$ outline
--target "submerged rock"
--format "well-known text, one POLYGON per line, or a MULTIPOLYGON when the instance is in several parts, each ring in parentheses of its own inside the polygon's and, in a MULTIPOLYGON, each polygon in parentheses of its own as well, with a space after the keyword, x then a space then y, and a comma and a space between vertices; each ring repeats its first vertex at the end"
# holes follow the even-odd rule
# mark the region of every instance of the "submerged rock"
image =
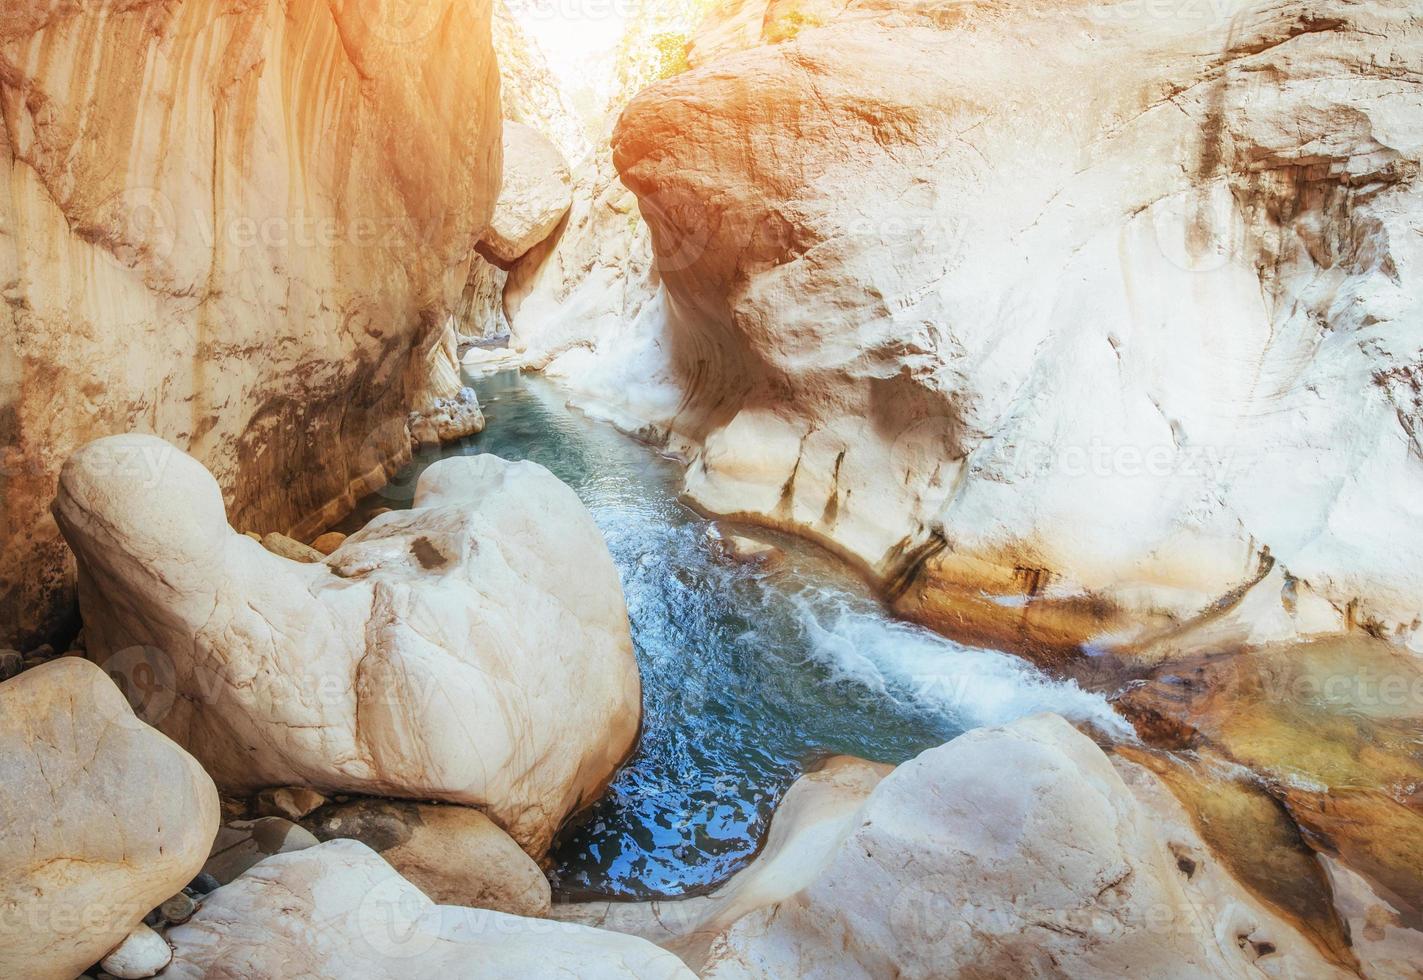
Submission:
POLYGON ((219 800, 212 782, 193 758, 137 718, 113 681, 92 664, 77 658, 64 658, 35 668, 0 685, 0 914, 0 976, 47 980, 69 980, 109 953, 137 927, 149 911, 192 879, 201 867, 217 829, 219 800))
POLYGON ((311 980, 348 980, 353 977, 405 980, 416 977, 486 980, 567 975, 594 980, 688 980, 693 976, 675 957, 642 940, 598 930, 484 910, 436 905, 366 846, 355 841, 335 840, 301 852, 273 857, 209 896, 193 919, 167 933, 176 955, 164 976, 173 980, 204 980, 213 976, 302 977, 311 980))
POLYGON ((131 435, 99 440, 78 453, 64 469, 55 514, 83 569, 81 595, 91 657, 121 668, 136 647, 171 689, 150 704, 154 723, 197 755, 224 791, 242 795, 280 785, 461 803, 482 808, 532 854, 541 855, 563 818, 593 797, 632 748, 640 720, 640 686, 618 574, 597 527, 575 493, 535 463, 509 463, 488 455, 443 459, 422 473, 412 509, 378 516, 322 563, 302 564, 275 556, 228 527, 219 488, 199 463, 152 437, 131 435), (170 454, 156 487, 113 464, 115 458, 146 449, 170 454))
POLYGON ((541 869, 509 836, 479 811, 466 807, 377 800, 362 800, 326 807, 310 817, 305 823, 321 841, 342 838, 357 840, 375 850, 405 878, 438 904, 484 908, 524 916, 547 916, 551 904, 550 884, 541 869))
POLYGON ((745 916, 713 945, 705 976, 718 979, 791 977, 1120 976, 1240 977, 1265 960, 1283 976, 1346 976, 1280 919, 1246 898, 1226 875, 1200 873, 1205 852, 1192 864, 1171 848, 1176 832, 1140 804, 1100 749, 1056 715, 1039 715, 999 729, 977 729, 898 767, 873 790, 851 829, 810 884, 783 900, 745 916))

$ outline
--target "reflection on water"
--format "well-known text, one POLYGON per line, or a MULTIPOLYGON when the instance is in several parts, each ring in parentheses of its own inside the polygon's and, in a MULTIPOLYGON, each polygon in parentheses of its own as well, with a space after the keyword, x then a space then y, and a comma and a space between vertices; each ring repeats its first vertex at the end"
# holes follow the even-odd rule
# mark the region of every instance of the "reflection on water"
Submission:
POLYGON ((488 422, 484 433, 415 462, 367 506, 406 506, 419 472, 441 455, 484 453, 539 462, 574 488, 593 513, 620 570, 643 682, 644 714, 640 746, 601 800, 566 827, 553 851, 555 891, 562 896, 667 897, 705 889, 725 879, 756 851, 776 802, 800 772, 826 754, 845 753, 896 764, 967 729, 1049 709, 1118 732, 1123 725, 1101 698, 1046 677, 1013 656, 965 647, 892 618, 854 575, 816 547, 786 536, 754 532, 784 549, 785 559, 768 568, 736 564, 717 557, 706 536, 711 524, 678 502, 681 466, 613 429, 568 409, 557 390, 542 379, 509 373, 475 382, 488 422))

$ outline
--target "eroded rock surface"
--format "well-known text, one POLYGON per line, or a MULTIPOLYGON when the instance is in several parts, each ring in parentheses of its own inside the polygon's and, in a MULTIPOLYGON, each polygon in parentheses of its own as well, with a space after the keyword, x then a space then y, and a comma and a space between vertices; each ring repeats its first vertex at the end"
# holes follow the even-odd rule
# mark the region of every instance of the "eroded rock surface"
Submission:
POLYGON ((850 832, 811 884, 789 898, 744 917, 713 945, 706 976, 716 978, 784 977, 1131 976, 1234 978, 1262 971, 1283 976, 1346 976, 1284 922, 1247 897, 1225 874, 1183 860, 1179 841, 1191 839, 1183 816, 1168 822, 1141 806, 1103 752, 1056 715, 1039 715, 999 729, 977 729, 898 767, 874 789, 850 832))
POLYGON ((186 885, 200 870, 218 826, 218 796, 212 781, 189 754, 138 719, 114 682, 92 663, 68 656, 34 668, 0 685, 0 976, 70 980, 116 948, 152 909, 186 885))
POLYGON ((699 446, 687 487, 699 505, 816 535, 867 564, 908 612, 954 633, 1054 656, 1198 616, 1260 583, 1282 622, 1304 635, 1362 625, 1419 647, 1423 510, 1417 269, 1423 266, 1418 161, 1423 148, 1423 95, 1413 79, 1423 59, 1423 31, 1408 0, 1261 0, 1187 6, 1162 17, 1135 0, 1038 5, 902 3, 730 5, 742 26, 711 36, 698 68, 645 89, 626 108, 614 137, 615 163, 651 228, 665 295, 666 332, 599 353, 610 376, 655 345, 671 367, 620 396, 625 408, 699 446), (660 389, 668 374, 684 396, 659 416, 660 389))
POLYGON ((119 436, 97 441, 76 454, 64 468, 55 515, 79 558, 89 655, 117 670, 141 664, 158 679, 145 706, 155 724, 195 754, 224 790, 240 796, 278 785, 478 805, 533 855, 540 855, 564 817, 596 794, 632 747, 640 719, 640 687, 618 575, 594 521, 572 491, 535 463, 509 463, 488 455, 444 459, 422 473, 411 510, 382 513, 320 563, 302 564, 272 554, 228 526, 218 485, 196 460, 152 436, 119 436), (153 461, 154 469, 125 467, 135 457, 153 461))
POLYGON ((673 956, 638 938, 485 910, 435 905, 362 843, 338 839, 303 851, 270 858, 235 882, 209 895, 193 919, 167 933, 176 955, 163 977, 178 980, 204 980, 215 977, 301 977, 313 980, 345 980, 356 976, 378 980, 408 980, 413 977, 523 980, 528 977, 571 976, 615 980, 689 980, 693 975, 673 956))
POLYGON ((0 645, 25 648, 73 609, 73 564, 48 513, 62 461, 94 437, 134 430, 154 431, 201 459, 217 477, 238 526, 281 530, 301 540, 330 525, 409 456, 404 420, 424 379, 424 357, 463 284, 470 246, 487 225, 500 186, 500 106, 487 0, 437 0, 412 6, 359 0, 247 0, 222 5, 9 1, 0 17, 0 295, 0 645))

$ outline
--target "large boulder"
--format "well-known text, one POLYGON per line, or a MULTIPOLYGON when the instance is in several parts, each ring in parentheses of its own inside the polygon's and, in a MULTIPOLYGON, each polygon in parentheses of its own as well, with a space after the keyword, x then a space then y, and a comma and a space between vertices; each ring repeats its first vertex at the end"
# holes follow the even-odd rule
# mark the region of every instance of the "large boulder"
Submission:
POLYGON ((486 980, 560 976, 620 980, 688 980, 693 976, 675 957, 642 940, 598 930, 485 910, 436 905, 392 870, 374 851, 356 841, 336 840, 303 851, 269 858, 233 883, 209 895, 193 919, 167 933, 176 953, 164 980, 206 980, 213 977, 301 977, 310 980, 344 980, 357 976, 374 980, 405 980, 416 977, 486 980))
POLYGON ((633 746, 640 719, 640 686, 618 574, 597 527, 573 491, 535 463, 510 463, 488 455, 445 459, 425 470, 416 488, 413 509, 382 513, 319 564, 283 560, 228 526, 217 484, 197 461, 152 436, 128 435, 101 440, 76 453, 64 468, 55 514, 79 561, 89 655, 117 670, 141 665, 160 681, 145 703, 155 724, 196 755, 223 789, 244 795, 277 785, 455 802, 480 807, 533 855, 542 854, 563 818, 596 795, 633 746))
POLYGON ((505 121, 503 130, 504 180, 490 224, 481 242, 496 260, 511 264, 549 236, 568 211, 572 202, 571 175, 567 164, 556 146, 536 129, 520 123, 505 121))
MULTIPOLYGON (((1187 850, 1175 847, 1157 814, 1141 806, 1102 750, 1056 715, 1038 715, 1003 728, 975 730, 898 767, 872 791, 852 830, 834 850, 815 879, 795 894, 744 917, 714 944, 705 976, 714 978, 1063 976, 1240 977, 1258 970, 1280 976, 1347 976, 1289 926, 1221 874, 1200 872, 1209 856, 1198 842, 1187 850)), ((1177 817, 1170 832, 1191 833, 1177 817)))
MULTIPOLYGON (((1302 633, 1362 626, 1423 645, 1423 467, 1420 357, 1423 91, 1396 68, 1423 60, 1423 32, 1412 0, 1257 0, 1179 5, 1167 14, 1139 0, 989 6, 893 0, 848 7, 750 3, 725 8, 776 45, 738 28, 708 48, 737 51, 644 90, 626 108, 614 137, 614 162, 651 228, 667 302, 666 334, 655 339, 684 395, 659 419, 698 447, 687 477, 691 498, 713 512, 745 514, 832 541, 893 585, 902 609, 960 635, 1056 655, 1215 612, 1258 582, 1283 623, 1302 633), (1274 567, 1287 587, 1263 581, 1274 567)), ((629 405, 652 407, 647 380, 610 393, 629 405)), ((599 348, 604 361, 634 363, 639 345, 599 348)))
POLYGON ((242 0, 206 17, 183 5, 8 0, 0 17, 0 328, 0 646, 26 649, 74 613, 74 565, 48 512, 63 460, 93 438, 138 429, 157 432, 205 462, 222 487, 238 527, 282 531, 304 541, 332 524, 409 457, 405 418, 426 378, 426 361, 442 317, 459 297, 472 244, 487 226, 500 187, 500 81, 490 37, 489 0, 421 2, 242 0))
POLYGON ((92 663, 76 658, 63 658, 32 669, 0 685, 0 976, 44 980, 70 980, 119 945, 152 909, 183 888, 201 869, 218 826, 219 806, 216 788, 194 758, 137 718, 115 683, 92 663))

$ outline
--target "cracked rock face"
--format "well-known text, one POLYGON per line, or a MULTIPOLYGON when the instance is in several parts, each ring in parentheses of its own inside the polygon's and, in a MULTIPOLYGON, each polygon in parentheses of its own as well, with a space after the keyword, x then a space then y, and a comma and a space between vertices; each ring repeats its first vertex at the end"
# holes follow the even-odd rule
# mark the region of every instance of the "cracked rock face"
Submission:
POLYGON ((414 977, 438 977, 456 980, 496 980, 567 975, 605 980, 689 980, 694 976, 672 955, 643 940, 614 933, 480 909, 436 905, 363 843, 338 839, 297 853, 275 856, 208 896, 194 918, 167 933, 176 955, 163 977, 175 980, 203 980, 214 977, 301 977, 313 980, 343 980, 357 976, 374 980, 407 980, 414 977))
MULTIPOLYGON (((890 1, 835 9, 814 3, 774 45, 760 29, 717 40, 694 70, 644 90, 626 108, 614 138, 614 161, 650 226, 667 297, 666 349, 684 396, 659 422, 701 447, 687 478, 690 495, 713 512, 747 514, 827 540, 860 559, 900 592, 900 609, 968 638, 1057 654, 1190 619, 1278 570, 1288 586, 1264 597, 1299 635, 1364 625, 1419 647, 1423 481, 1419 268, 1423 268, 1418 161, 1423 151, 1423 33, 1410 0, 1268 0, 1182 5, 1165 16, 1135 0, 1000 6, 890 1)), ((749 25, 770 24, 751 2, 729 8, 749 25)))
POLYGON ((640 687, 618 575, 597 527, 574 493, 540 466, 483 456, 446 459, 424 471, 411 510, 383 513, 320 563, 304 564, 278 557, 228 526, 217 484, 197 461, 154 437, 130 435, 99 440, 74 455, 64 468, 55 514, 80 563, 80 591, 90 655, 102 663, 153 678, 141 705, 155 724, 195 754, 224 790, 243 795, 271 786, 304 785, 323 791, 447 801, 480 807, 535 857, 541 854, 564 817, 594 796, 633 746, 640 716, 640 687))
POLYGON ((1039 715, 1002 728, 974 730, 897 768, 871 792, 855 823, 814 881, 789 898, 744 917, 714 944, 705 976, 719 980, 789 977, 1050 977, 1129 976, 1234 978, 1249 975, 1348 976, 1220 871, 1204 866, 1211 859, 1164 788, 1144 807, 1102 751, 1057 715, 1039 715))
POLYGON ((0 976, 69 980, 109 953, 136 928, 149 911, 180 890, 200 871, 218 827, 219 802, 213 782, 194 758, 137 717, 112 679, 90 662, 68 656, 32 669, 0 685, 0 934, 0 976))

